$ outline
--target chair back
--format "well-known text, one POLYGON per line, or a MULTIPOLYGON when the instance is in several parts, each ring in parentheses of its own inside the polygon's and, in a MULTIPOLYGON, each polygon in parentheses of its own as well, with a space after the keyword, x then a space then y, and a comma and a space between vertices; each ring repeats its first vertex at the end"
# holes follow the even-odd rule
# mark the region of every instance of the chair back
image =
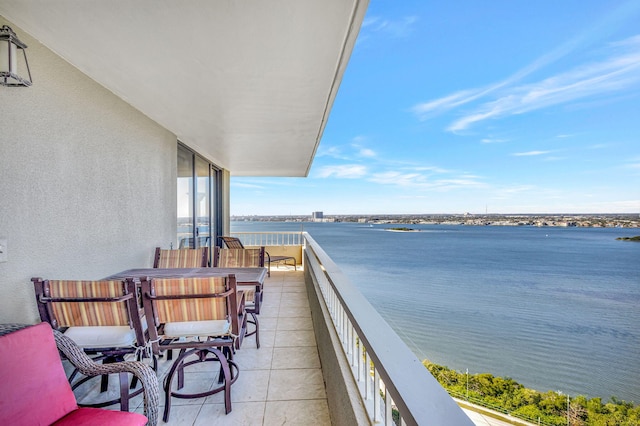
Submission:
POLYGON ((265 247, 246 249, 221 249, 216 247, 214 251, 213 267, 220 267, 230 268, 237 267, 264 267, 265 263, 265 247))
POLYGON ((40 278, 32 278, 41 320, 47 322, 55 329, 62 327, 85 327, 90 326, 113 327, 126 326, 134 330, 138 345, 144 345, 139 299, 134 279, 103 281, 73 280, 44 280, 40 278))
POLYGON ((227 247, 227 248, 232 249, 244 249, 244 245, 242 243, 239 238, 234 237, 226 236, 222 236, 220 237, 227 247))
POLYGON ((230 320, 230 300, 227 296, 236 291, 230 289, 227 278, 221 277, 208 277, 202 278, 153 279, 147 293, 151 297, 147 299, 152 302, 154 319, 158 324, 174 322, 221 320, 230 320))
POLYGON ((186 248, 174 250, 164 250, 159 247, 157 247, 155 251, 154 262, 154 268, 185 268, 206 267, 208 260, 208 247, 201 247, 196 249, 186 248))
POLYGON ((225 277, 199 277, 191 278, 143 279, 141 283, 142 293, 142 300, 147 320, 149 324, 149 338, 156 353, 158 352, 158 340, 162 326, 171 323, 177 323, 224 320, 229 321, 232 335, 239 335, 241 326, 240 320, 245 313, 238 309, 238 298, 235 275, 230 274, 225 277))

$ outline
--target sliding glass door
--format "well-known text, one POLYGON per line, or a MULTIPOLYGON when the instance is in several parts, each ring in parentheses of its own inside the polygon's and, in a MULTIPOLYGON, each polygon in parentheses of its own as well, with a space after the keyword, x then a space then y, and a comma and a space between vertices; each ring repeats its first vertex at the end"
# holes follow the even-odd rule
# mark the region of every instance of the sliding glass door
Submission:
POLYGON ((191 246, 190 242, 194 233, 194 208, 193 204, 194 194, 194 181, 193 177, 194 159, 194 154, 180 145, 178 147, 177 170, 177 242, 180 248, 191 246))
POLYGON ((219 210, 221 205, 220 201, 221 197, 218 184, 221 172, 218 168, 183 145, 178 144, 177 179, 177 239, 179 248, 194 248, 206 246, 210 248, 214 246, 220 224, 221 213, 219 210))

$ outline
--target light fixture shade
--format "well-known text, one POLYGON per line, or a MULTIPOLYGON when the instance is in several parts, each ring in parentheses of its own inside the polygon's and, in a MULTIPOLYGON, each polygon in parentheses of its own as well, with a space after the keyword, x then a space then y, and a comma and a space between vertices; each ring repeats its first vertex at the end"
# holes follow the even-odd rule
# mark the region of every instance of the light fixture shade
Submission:
POLYGON ((14 31, 7 25, 0 27, 0 85, 7 86, 30 86, 32 82, 30 71, 25 51, 27 46, 18 39, 14 31), (21 77, 18 73, 18 49, 22 50, 26 71, 29 79, 21 77))

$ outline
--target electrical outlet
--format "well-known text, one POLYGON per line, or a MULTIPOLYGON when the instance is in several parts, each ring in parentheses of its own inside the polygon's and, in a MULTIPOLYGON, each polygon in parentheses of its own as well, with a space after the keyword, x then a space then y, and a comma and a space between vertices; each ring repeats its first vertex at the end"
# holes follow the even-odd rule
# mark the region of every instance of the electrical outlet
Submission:
POLYGON ((7 262, 8 258, 7 257, 7 239, 0 239, 0 262, 7 262))

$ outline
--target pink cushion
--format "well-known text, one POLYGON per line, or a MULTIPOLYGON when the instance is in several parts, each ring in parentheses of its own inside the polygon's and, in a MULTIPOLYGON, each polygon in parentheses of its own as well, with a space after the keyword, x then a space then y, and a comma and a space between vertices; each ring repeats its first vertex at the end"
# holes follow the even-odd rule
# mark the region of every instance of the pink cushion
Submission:
POLYGON ((141 414, 103 409, 83 407, 76 410, 54 423, 55 426, 75 426, 80 425, 103 426, 144 426, 147 422, 147 418, 141 414))
POLYGON ((50 325, 46 323, 40 323, 0 337, 0 407, 0 418, 5 425, 49 425, 77 408, 75 397, 65 375, 50 325))

